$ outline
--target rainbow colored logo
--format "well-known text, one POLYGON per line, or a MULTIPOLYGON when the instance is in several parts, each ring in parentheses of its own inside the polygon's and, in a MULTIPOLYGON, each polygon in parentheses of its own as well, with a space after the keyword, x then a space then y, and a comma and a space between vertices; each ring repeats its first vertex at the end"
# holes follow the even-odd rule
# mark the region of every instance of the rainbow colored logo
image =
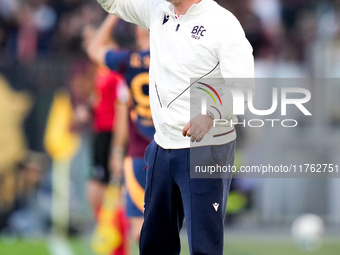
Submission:
POLYGON ((197 82, 197 83, 202 85, 206 87, 212 91, 214 93, 212 94, 210 91, 204 88, 200 87, 195 87, 207 93, 213 100, 215 104, 216 107, 217 105, 217 103, 215 98, 214 95, 212 95, 215 94, 221 105, 222 107, 223 105, 221 99, 219 95, 215 89, 211 86, 205 83, 199 82, 197 82))

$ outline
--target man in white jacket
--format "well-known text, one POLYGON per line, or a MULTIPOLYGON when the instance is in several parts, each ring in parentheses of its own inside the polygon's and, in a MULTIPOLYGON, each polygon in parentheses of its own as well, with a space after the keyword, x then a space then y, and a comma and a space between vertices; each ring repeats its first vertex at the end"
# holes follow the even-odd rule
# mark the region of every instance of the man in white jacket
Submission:
POLYGON ((234 79, 232 86, 243 93, 245 99, 249 90, 253 90, 252 83, 237 82, 237 78, 252 78, 254 74, 254 64, 251 46, 245 37, 244 32, 236 18, 229 12, 212 0, 97 0, 105 10, 125 20, 147 28, 150 32, 150 53, 151 57, 149 89, 151 110, 156 131, 153 142, 146 148, 145 157, 147 165, 147 175, 145 195, 144 220, 140 241, 140 254, 153 255, 180 254, 179 232, 185 215, 191 254, 223 254, 223 225, 230 182, 231 178, 191 178, 191 171, 195 166, 226 165, 233 165, 236 134, 234 126, 214 127, 214 119, 233 120, 233 103, 229 86, 216 89, 203 82, 205 77, 220 80, 234 79), (207 112, 192 114, 197 109, 191 104, 192 89, 199 87, 219 99, 220 104, 209 108, 207 112))

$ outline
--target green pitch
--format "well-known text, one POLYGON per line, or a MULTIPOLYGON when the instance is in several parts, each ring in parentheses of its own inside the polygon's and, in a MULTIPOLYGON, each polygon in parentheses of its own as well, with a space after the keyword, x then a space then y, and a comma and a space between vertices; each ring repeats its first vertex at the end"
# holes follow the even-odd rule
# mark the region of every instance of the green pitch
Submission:
MULTIPOLYGON (((336 255, 340 254, 340 242, 334 241, 326 241, 320 249, 314 252, 304 252, 300 250, 292 243, 287 241, 283 242, 277 241, 273 242, 257 241, 250 241, 234 240, 225 242, 225 254, 230 255, 310 255, 336 255)), ((51 253, 48 242, 43 240, 36 241, 14 240, 0 240, 0 255, 51 255, 51 253)), ((74 255, 93 255, 89 248, 88 243, 85 239, 71 239, 66 241, 74 255)), ((188 246, 187 242, 183 242, 181 255, 189 255, 188 246)), ((136 246, 133 246, 131 255, 138 254, 138 250, 136 246)))

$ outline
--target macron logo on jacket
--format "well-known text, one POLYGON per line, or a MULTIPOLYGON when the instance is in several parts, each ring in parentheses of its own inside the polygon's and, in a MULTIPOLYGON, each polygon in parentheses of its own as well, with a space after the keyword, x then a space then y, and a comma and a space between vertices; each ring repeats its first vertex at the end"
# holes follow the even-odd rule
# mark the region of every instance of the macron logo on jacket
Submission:
POLYGON ((167 21, 168 23, 170 16, 169 18, 169 14, 165 14, 164 16, 162 25, 164 25, 167 21))

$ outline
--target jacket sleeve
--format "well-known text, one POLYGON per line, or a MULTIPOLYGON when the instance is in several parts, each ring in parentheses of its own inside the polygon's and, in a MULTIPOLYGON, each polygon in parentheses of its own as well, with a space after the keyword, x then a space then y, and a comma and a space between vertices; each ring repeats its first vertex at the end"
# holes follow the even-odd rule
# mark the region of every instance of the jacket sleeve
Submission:
POLYGON ((221 34, 217 53, 220 63, 220 69, 225 82, 221 98, 223 105, 219 110, 219 114, 222 118, 228 120, 232 119, 235 112, 242 112, 246 107, 249 93, 254 97, 254 63, 253 50, 250 44, 246 38, 243 30, 240 24, 236 18, 234 16, 229 20, 231 29, 221 34), (233 106, 238 106, 237 109, 233 106))
POLYGON ((133 23, 148 29, 150 25, 150 16, 153 0, 97 0, 99 4, 103 7, 104 10, 111 14, 113 14, 124 20, 128 22, 133 23))

